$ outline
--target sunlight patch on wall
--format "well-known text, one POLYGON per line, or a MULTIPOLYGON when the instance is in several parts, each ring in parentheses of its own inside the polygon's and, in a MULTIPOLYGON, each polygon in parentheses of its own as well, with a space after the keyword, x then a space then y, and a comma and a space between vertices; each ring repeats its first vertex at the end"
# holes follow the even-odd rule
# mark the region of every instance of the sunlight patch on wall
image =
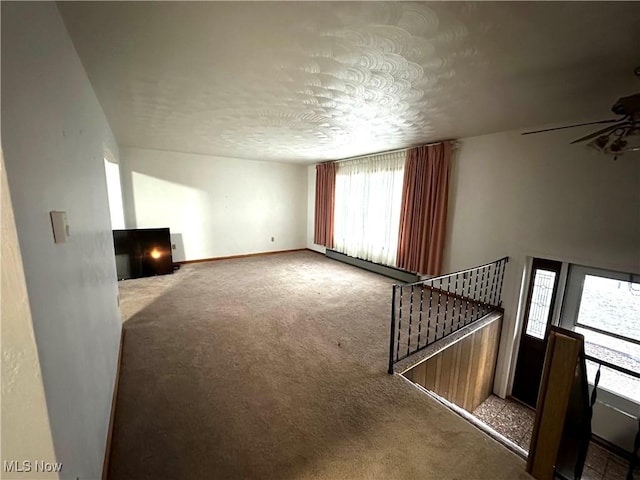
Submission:
MULTIPOLYGON (((205 213, 208 202, 208 197, 206 193, 198 189, 160 179, 137 172, 132 172, 133 199, 137 221, 137 228, 158 228, 169 227, 172 234, 180 234, 184 243, 178 250, 184 249, 185 258, 205 258, 211 242, 215 242, 213 235, 211 221, 205 213)), ((184 258, 175 258, 176 254, 174 250, 174 261, 180 261, 184 258)))
POLYGON ((105 158, 104 161, 106 177, 109 206, 112 229, 124 229, 125 227, 124 213, 120 175, 120 169, 118 164, 110 161, 105 158))

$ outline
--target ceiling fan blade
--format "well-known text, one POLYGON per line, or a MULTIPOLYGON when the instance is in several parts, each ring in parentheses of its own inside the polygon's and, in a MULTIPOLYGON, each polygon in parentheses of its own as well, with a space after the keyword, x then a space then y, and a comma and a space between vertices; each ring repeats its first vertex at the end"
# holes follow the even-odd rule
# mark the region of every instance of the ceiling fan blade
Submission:
POLYGON ((551 128, 533 131, 522 133, 522 135, 527 135, 540 133, 558 130, 578 127, 583 126, 598 124, 613 123, 619 122, 625 119, 613 119, 611 120, 604 120, 592 122, 583 123, 560 127, 551 128))
POLYGON ((618 124, 609 126, 585 136, 570 142, 572 144, 583 142, 597 137, 620 128, 627 126, 628 122, 619 123, 618 124))

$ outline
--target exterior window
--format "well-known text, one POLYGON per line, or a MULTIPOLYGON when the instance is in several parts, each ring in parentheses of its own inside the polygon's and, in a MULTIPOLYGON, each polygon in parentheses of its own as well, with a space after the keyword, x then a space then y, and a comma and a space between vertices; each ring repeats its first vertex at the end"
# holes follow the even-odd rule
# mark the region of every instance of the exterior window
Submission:
POLYGON ((603 333, 622 337, 627 340, 640 342, 640 284, 592 275, 585 275, 580 304, 576 325, 592 329, 603 333))
POLYGON ((336 251, 355 257, 390 266, 396 265, 404 173, 405 154, 397 152, 339 163, 336 172, 334 219, 334 247, 336 251))
MULTIPOLYGON (((635 372, 640 372, 640 279, 636 276, 572 265, 568 283, 565 309, 562 324, 585 336, 585 351, 586 355, 635 372)), ((615 370, 604 367, 599 386, 627 399, 637 401, 640 397, 640 380, 615 370)), ((589 381, 593 383, 598 364, 587 360, 587 369, 589 381)))

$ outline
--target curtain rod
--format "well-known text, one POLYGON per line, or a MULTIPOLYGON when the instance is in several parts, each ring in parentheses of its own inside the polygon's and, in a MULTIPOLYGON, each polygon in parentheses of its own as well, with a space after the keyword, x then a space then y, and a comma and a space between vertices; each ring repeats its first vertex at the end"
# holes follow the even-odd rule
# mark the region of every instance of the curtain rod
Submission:
POLYGON ((358 159, 362 159, 380 155, 395 153, 405 152, 410 149, 419 147, 436 145, 441 144, 447 142, 451 143, 454 149, 458 148, 459 144, 457 140, 445 140, 441 141, 425 144, 417 145, 412 147, 408 147, 400 149, 390 150, 362 155, 359 155, 336 160, 329 160, 319 163, 338 163, 345 162, 358 159))

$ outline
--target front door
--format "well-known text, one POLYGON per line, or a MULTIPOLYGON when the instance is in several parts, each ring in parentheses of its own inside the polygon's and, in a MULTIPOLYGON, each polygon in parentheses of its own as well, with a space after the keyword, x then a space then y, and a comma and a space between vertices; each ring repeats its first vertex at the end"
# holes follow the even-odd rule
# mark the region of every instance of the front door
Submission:
POLYGON ((560 276, 561 262, 536 258, 533 261, 524 319, 512 392, 512 396, 535 409, 542 373, 545 354, 548 326, 551 321, 558 289, 558 281, 560 276))

